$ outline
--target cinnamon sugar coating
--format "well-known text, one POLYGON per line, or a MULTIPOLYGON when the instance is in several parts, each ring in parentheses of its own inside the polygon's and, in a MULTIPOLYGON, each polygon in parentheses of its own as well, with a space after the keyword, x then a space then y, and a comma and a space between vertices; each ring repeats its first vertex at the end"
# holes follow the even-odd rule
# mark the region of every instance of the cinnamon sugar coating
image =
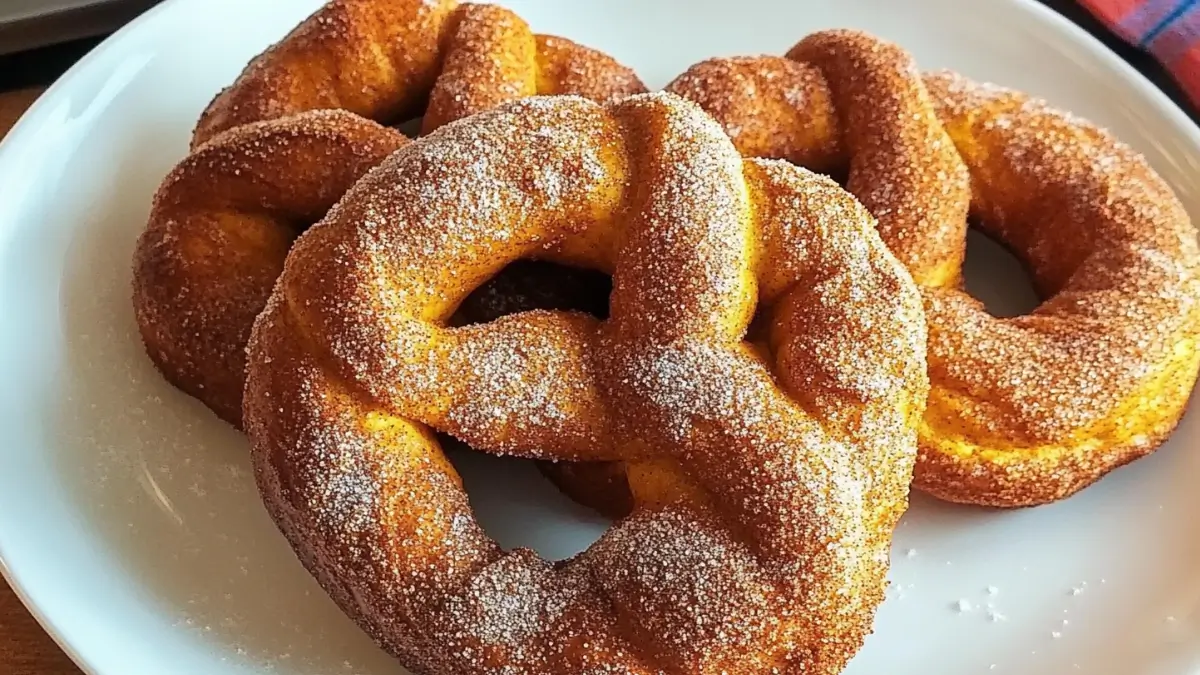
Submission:
POLYGON ((263 307, 294 237, 323 215, 350 185, 405 141, 400 134, 354 115, 354 111, 386 123, 424 111, 423 128, 427 133, 448 122, 534 93, 577 94, 602 102, 644 90, 634 73, 605 55, 561 38, 533 34, 521 18, 498 6, 415 0, 335 0, 318 11, 279 43, 255 59, 232 86, 220 94, 206 110, 193 138, 193 151, 164 182, 134 256, 134 301, 138 323, 149 355, 169 382, 200 400, 226 421, 240 428, 245 346, 253 320, 263 307))
POLYGON ((602 106, 574 97, 530 98, 451 124, 391 155, 298 240, 251 338, 244 413, 258 481, 269 511, 310 571, 348 614, 413 672, 425 675, 528 673, 838 674, 862 643, 883 593, 892 530, 904 509, 927 387, 924 317, 912 278, 882 244, 870 213, 832 181, 779 161, 743 160, 717 124, 697 107, 671 94, 654 94, 602 106), (553 565, 527 550, 502 551, 476 523, 459 479, 437 445, 433 430, 449 433, 481 450, 544 459, 625 461, 635 509, 582 555, 553 565), (563 262, 612 273, 611 314, 605 320, 563 311, 527 311, 482 324, 452 327, 446 322, 469 293, 511 262, 524 257, 563 262), (757 305, 769 318, 763 347, 743 342, 757 305))
POLYGON ((174 168, 157 191, 147 226, 138 239, 134 256, 133 305, 144 346, 156 366, 173 385, 199 399, 225 421, 240 427, 245 367, 245 347, 254 320, 263 308, 293 241, 309 223, 317 221, 362 175, 408 141, 401 133, 347 112, 329 109, 239 127, 198 149, 174 168))
POLYGON ((1196 230, 1175 195, 1138 154, 1095 125, 1013 90, 977 83, 949 71, 920 75, 911 57, 895 45, 854 31, 826 31, 807 37, 786 58, 718 59, 696 65, 667 89, 698 102, 718 119, 745 155, 782 157, 834 171, 849 170, 847 187, 879 218, 881 236, 922 287, 929 324, 930 399, 922 428, 915 486, 947 500, 999 506, 1025 506, 1061 499, 1096 481, 1106 473, 1157 448, 1181 417, 1197 377, 1200 316, 1196 230), (960 278, 968 216, 1023 258, 1044 301, 1026 317, 995 318, 961 288, 960 278))
POLYGON ((285 38, 255 58, 232 85, 221 92, 205 110, 194 133, 193 148, 225 130, 245 123, 282 117, 313 109, 343 109, 383 123, 395 123, 424 115, 423 132, 427 133, 446 123, 528 95, 575 94, 603 102, 646 90, 637 75, 605 54, 562 38, 535 34, 519 16, 499 6, 442 0, 332 0, 291 31, 285 38))

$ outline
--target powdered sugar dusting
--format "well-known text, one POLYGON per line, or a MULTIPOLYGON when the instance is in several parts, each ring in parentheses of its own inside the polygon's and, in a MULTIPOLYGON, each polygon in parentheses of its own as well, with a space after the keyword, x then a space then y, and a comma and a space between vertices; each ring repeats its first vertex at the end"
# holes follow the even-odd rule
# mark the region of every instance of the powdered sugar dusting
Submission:
MULTIPOLYGON (((692 672, 766 672, 784 662, 814 672, 837 672, 860 645, 883 593, 891 531, 903 507, 916 445, 910 422, 877 400, 885 389, 916 407, 925 386, 918 339, 898 343, 869 367, 826 353, 826 361, 851 386, 821 401, 790 398, 775 382, 770 362, 743 342, 766 267, 762 253, 792 245, 757 220, 768 213, 794 221, 788 230, 812 255, 778 291, 817 316, 830 315, 838 296, 899 331, 919 324, 916 289, 876 238, 851 246, 872 224, 862 209, 816 207, 834 186, 827 181, 786 179, 786 167, 746 166, 715 123, 675 96, 640 96, 605 109, 577 98, 529 99, 445 127, 391 156, 298 241, 252 340, 246 414, 268 505, 297 550, 335 600, 409 667, 433 673, 655 673, 670 668, 692 672), (424 423, 489 450, 556 458, 665 462, 666 504, 650 500, 590 550, 558 567, 520 550, 505 555, 484 537, 424 423), (612 316, 603 322, 576 314, 538 310, 453 329, 444 323, 468 292, 517 257, 559 254, 602 268, 615 264, 612 316), (833 278, 836 266, 890 292, 866 293, 841 283, 814 284, 819 301, 799 298, 808 277, 833 278)), ((784 334, 801 329, 780 320, 784 334)))

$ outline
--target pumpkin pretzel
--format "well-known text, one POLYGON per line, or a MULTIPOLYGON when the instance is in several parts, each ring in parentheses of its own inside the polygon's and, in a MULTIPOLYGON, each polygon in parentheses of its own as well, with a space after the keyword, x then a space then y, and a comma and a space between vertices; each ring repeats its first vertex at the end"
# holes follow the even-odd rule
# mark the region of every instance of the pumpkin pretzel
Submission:
POLYGON ((882 596, 892 530, 904 508, 926 387, 923 316, 913 281, 878 238, 873 217, 832 181, 781 162, 742 159, 719 127, 697 107, 667 93, 600 106, 575 97, 531 98, 454 123, 390 155, 297 242, 250 342, 245 414, 257 477, 267 508, 306 566, 348 614, 413 672, 429 675, 502 673, 838 673, 861 644, 882 596), (582 555, 555 565, 526 550, 503 552, 477 525, 457 475, 439 448, 432 431, 443 431, 481 450, 542 459, 627 461, 635 510, 582 555), (526 257, 589 267, 613 274, 610 318, 603 321, 578 313, 535 310, 461 328, 446 325, 462 299, 509 263, 526 257), (768 326, 761 347, 743 342, 757 305, 768 326))
MULTIPOLYGON (((1166 439, 1184 412, 1200 367, 1200 281, 1195 228, 1174 193, 1137 153, 1094 125, 1014 90, 975 82, 949 71, 920 74, 912 58, 898 46, 860 32, 839 30, 811 34, 785 57, 714 59, 694 66, 666 88, 699 104, 718 119, 744 155, 780 157, 821 171, 848 172, 847 188, 878 218, 881 236, 922 287, 929 324, 930 400, 921 431, 915 486, 946 500, 997 506, 1027 506, 1061 499, 1091 484, 1111 470, 1153 451, 1166 439), (993 317, 960 286, 968 217, 1023 258, 1043 299, 1027 316, 993 317)), ((612 483, 611 469, 596 470, 597 480, 612 483)))
POLYGON ((194 151, 164 181, 134 255, 134 303, 140 332, 150 358, 172 384, 200 400, 224 420, 240 428, 246 344, 254 317, 261 311, 293 239, 325 213, 353 182, 406 141, 400 134, 359 116, 390 124, 424 112, 422 127, 428 133, 445 123, 531 94, 570 93, 605 101, 645 90, 634 73, 603 54, 560 38, 534 34, 516 14, 496 6, 425 0, 335 0, 319 10, 273 47, 254 59, 233 85, 218 95, 205 111, 192 139, 194 151))

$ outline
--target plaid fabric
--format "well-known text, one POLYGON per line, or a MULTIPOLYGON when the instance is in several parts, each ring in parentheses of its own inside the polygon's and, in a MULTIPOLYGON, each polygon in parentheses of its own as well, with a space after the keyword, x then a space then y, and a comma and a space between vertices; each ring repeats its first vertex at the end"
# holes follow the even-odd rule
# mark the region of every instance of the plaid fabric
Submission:
POLYGON ((1080 0, 1080 2, 1124 40, 1150 53, 1172 73, 1194 103, 1200 105, 1200 0, 1080 0))

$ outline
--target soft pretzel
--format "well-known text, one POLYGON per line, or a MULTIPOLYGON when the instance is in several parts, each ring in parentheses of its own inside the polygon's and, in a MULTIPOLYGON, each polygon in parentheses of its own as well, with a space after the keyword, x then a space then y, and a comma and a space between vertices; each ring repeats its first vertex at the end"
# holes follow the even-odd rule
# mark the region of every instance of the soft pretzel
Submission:
POLYGON ((240 426, 245 367, 245 348, 254 319, 262 310, 293 241, 307 225, 320 219, 354 182, 408 140, 401 133, 344 111, 326 110, 241 126, 202 146, 173 169, 158 190, 147 225, 137 243, 134 258, 133 296, 135 315, 147 353, 169 382, 202 402, 228 423, 240 426))
POLYGON ((947 500, 999 506, 1033 505, 1067 497, 1117 467, 1153 451, 1170 434, 1184 410, 1197 377, 1198 288, 1196 231, 1179 201, 1139 155, 1096 126, 1015 91, 976 83, 949 71, 920 75, 911 57, 895 45, 855 31, 825 31, 805 38, 784 57, 716 59, 696 65, 667 88, 696 102, 717 118, 744 155, 786 158, 822 171, 848 172, 847 188, 878 218, 882 237, 922 287, 929 324, 930 399, 921 432, 915 486, 947 500), (984 232, 1004 243, 1025 261, 1043 300, 1028 316, 993 317, 959 285, 969 212, 984 232))
POLYGON ((170 382, 201 401, 226 421, 240 428, 245 346, 254 317, 262 310, 292 240, 327 210, 353 182, 405 141, 400 134, 355 116, 349 110, 392 122, 429 99, 422 126, 428 131, 455 119, 537 92, 572 92, 604 102, 643 89, 637 76, 605 55, 558 38, 533 35, 519 17, 500 7, 414 0, 338 0, 325 6, 257 60, 209 106, 195 134, 196 150, 164 182, 134 256, 134 301, 139 327, 149 355, 170 382), (219 133, 247 123, 251 130, 219 133))
POLYGON ((448 122, 524 96, 539 94, 576 94, 602 102, 646 90, 635 74, 605 54, 556 36, 535 35, 520 17, 498 5, 460 4, 455 0, 332 0, 248 65, 234 84, 220 93, 204 112, 193 137, 196 146, 227 129, 247 123, 276 118, 314 109, 344 109, 383 123, 397 123, 423 115, 422 132, 427 133, 448 122))
POLYGON ((927 384, 923 313, 912 279, 879 240, 872 217, 833 181, 781 162, 742 159, 719 127, 697 107, 669 94, 652 94, 601 106, 576 97, 530 98, 447 126, 388 157, 297 242, 250 342, 245 416, 257 477, 268 510, 309 570, 347 613, 415 673, 434 675, 687 672, 701 674, 838 673, 861 644, 883 591, 891 533, 904 507, 927 384), (483 450, 541 459, 626 461, 636 508, 585 553, 557 565, 528 550, 502 551, 478 526, 456 473, 436 444, 436 429, 483 450), (575 312, 533 311, 454 329, 445 323, 471 290, 518 258, 542 258, 612 273, 611 314, 603 321, 575 312), (757 304, 765 329, 761 347, 743 342, 757 304))

